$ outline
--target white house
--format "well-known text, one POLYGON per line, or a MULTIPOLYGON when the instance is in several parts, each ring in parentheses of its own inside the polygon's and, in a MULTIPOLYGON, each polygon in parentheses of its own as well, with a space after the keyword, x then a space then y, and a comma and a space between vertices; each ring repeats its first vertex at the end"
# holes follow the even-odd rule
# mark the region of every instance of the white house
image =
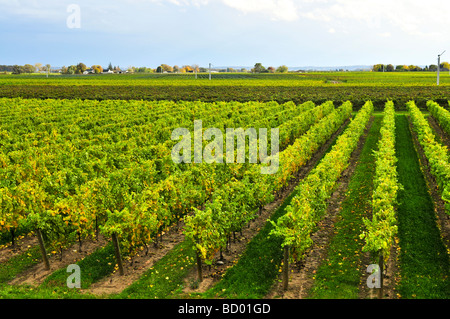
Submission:
POLYGON ((92 69, 88 69, 84 71, 83 74, 85 75, 89 74, 93 74, 96 72, 92 69))

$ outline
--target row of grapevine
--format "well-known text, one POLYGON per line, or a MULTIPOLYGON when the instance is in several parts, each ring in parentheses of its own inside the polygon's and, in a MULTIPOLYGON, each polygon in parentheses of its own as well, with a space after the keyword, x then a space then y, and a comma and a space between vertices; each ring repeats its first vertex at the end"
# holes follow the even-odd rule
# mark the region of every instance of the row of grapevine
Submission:
POLYGON ((427 102, 427 108, 430 113, 437 121, 442 129, 448 134, 450 134, 450 112, 444 108, 434 101, 430 100, 428 101, 427 102))
POLYGON ((345 119, 348 119, 352 109, 352 104, 347 101, 342 104, 336 111, 328 116, 318 125, 313 126, 301 139, 297 139, 294 143, 285 149, 279 156, 280 168, 275 174, 271 175, 272 182, 275 186, 275 190, 278 191, 288 185, 289 181, 294 177, 296 172, 305 164, 318 149, 322 145, 332 136, 338 127, 342 124, 345 119))
POLYGON ((356 147, 362 135, 373 112, 373 104, 368 100, 344 132, 337 140, 332 149, 297 187, 298 193, 292 200, 290 205, 286 208, 286 214, 281 217, 275 222, 271 221, 274 227, 270 234, 276 236, 280 236, 283 240, 282 244, 285 252, 283 285, 286 290, 287 287, 288 262, 291 256, 298 260, 302 259, 304 254, 312 244, 311 234, 319 221, 323 218, 327 208, 327 201, 330 197, 338 179, 347 166, 351 155, 356 147))
MULTIPOLYGON (((176 125, 190 124, 196 110, 205 117, 206 123, 217 126, 219 122, 233 120, 240 121, 245 117, 247 122, 256 118, 265 118, 268 113, 283 110, 277 103, 249 103, 245 105, 248 113, 229 117, 242 107, 242 103, 230 103, 229 110, 220 104, 188 103, 159 102, 155 103, 114 101, 100 102, 65 101, 13 100, 1 99, 2 111, 10 114, 10 118, 2 121, 1 149, 2 199, 2 218, 0 230, 13 232, 19 228, 40 229, 50 243, 60 248, 70 232, 78 233, 78 237, 86 237, 99 228, 111 216, 119 215, 124 206, 142 207, 133 203, 144 201, 153 207, 158 203, 158 225, 167 224, 168 214, 167 207, 174 207, 179 204, 171 200, 175 185, 193 185, 186 180, 193 177, 181 176, 168 166, 174 167, 170 160, 170 146, 166 141, 159 143, 153 134, 167 129, 166 125, 169 121, 176 125), (153 121, 163 108, 178 107, 177 120, 171 121, 170 111, 165 121, 153 121), (139 106, 141 115, 145 116, 148 128, 140 131, 133 119, 139 106), (143 196, 151 196, 153 202, 138 198, 143 196), (87 115, 85 107, 94 113, 87 115), (129 131, 126 127, 135 127, 135 131, 129 131), (132 139, 135 135, 141 142, 132 139), (222 113, 217 112, 222 107, 222 113), (149 147, 155 148, 149 152, 149 147)), ((192 205, 193 195, 206 193, 202 188, 196 187, 185 193, 185 210, 192 205)), ((197 167, 192 171, 198 186, 202 180, 197 167)), ((292 102, 289 106, 292 115, 295 107, 292 102)))
MULTIPOLYGON (((275 174, 261 175, 258 166, 251 166, 241 180, 233 179, 222 188, 214 193, 211 201, 206 204, 203 210, 195 209, 195 214, 186 216, 184 234, 191 239, 197 252, 199 277, 201 280, 201 262, 211 263, 217 253, 226 247, 227 239, 231 232, 238 231, 253 218, 256 211, 273 199, 273 194, 279 190, 280 186, 276 181, 279 177, 275 174)), ((294 144, 290 146, 280 153, 280 164, 279 171, 291 174, 290 179, 311 157, 351 115, 352 107, 351 102, 347 102, 315 124, 303 135, 295 140, 294 144)))
POLYGON ((395 111, 393 101, 387 101, 385 108, 382 126, 380 131, 381 137, 378 143, 378 150, 374 154, 376 161, 375 175, 373 180, 374 188, 372 196, 372 219, 363 218, 366 230, 362 232, 360 237, 366 241, 362 251, 370 252, 374 254, 378 254, 380 261, 386 262, 389 257, 394 238, 397 232, 397 221, 395 208, 398 190, 400 188, 396 166, 397 159, 395 153, 395 111))
POLYGON ((171 128, 181 125, 192 128, 193 119, 200 115, 207 125, 218 127, 260 125, 278 125, 315 107, 311 102, 297 107, 293 102, 282 105, 275 103, 190 103, 122 101, 65 101, 13 100, 1 99, 0 103, 5 119, 2 123, 0 141, 1 176, 0 199, 1 214, 0 232, 15 231, 21 228, 35 230, 39 238, 49 246, 61 249, 72 242, 76 236, 81 240, 101 233, 121 245, 123 249, 130 251, 142 245, 146 246, 162 231, 194 207, 199 207, 209 199, 214 190, 244 170, 243 165, 174 165, 170 157, 170 150, 175 141, 167 140, 171 128), (28 116, 31 110, 35 111, 34 117, 28 116))
MULTIPOLYGON (((407 105, 411 118, 412 123, 420 144, 429 163, 430 170, 435 179, 442 198, 444 200, 447 214, 450 214, 450 169, 449 156, 447 148, 436 140, 432 130, 428 122, 418 107, 416 106, 414 101, 409 101, 407 105)), ((447 111, 439 109, 437 105, 433 102, 428 102, 428 107, 439 123, 445 123, 446 119, 448 116, 447 111)))

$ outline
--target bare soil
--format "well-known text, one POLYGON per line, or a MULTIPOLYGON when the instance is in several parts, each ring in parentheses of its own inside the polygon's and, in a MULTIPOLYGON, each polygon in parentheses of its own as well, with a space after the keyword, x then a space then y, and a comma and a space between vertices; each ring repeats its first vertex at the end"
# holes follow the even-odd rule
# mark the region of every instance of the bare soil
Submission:
POLYGON ((120 292, 130 285, 136 280, 148 269, 152 267, 154 263, 166 255, 171 249, 184 240, 183 227, 184 225, 181 221, 179 225, 173 225, 167 232, 163 233, 162 239, 158 241, 157 245, 151 245, 148 247, 148 251, 144 250, 134 256, 130 259, 123 262, 124 274, 123 276, 116 272, 91 285, 88 289, 83 291, 89 293, 99 296, 103 296, 120 292))
POLYGON ((23 272, 9 282, 10 285, 26 285, 37 286, 43 282, 47 276, 56 270, 66 267, 71 264, 73 264, 82 259, 97 249, 107 244, 107 240, 100 236, 98 240, 93 239, 83 241, 81 251, 78 244, 73 245, 70 249, 64 250, 61 259, 59 254, 54 254, 49 258, 50 270, 45 269, 44 262, 41 262, 23 272))
POLYGON ((37 244, 37 238, 33 236, 19 236, 15 241, 15 247, 10 244, 6 245, 0 249, 0 263, 2 263, 13 257, 22 253, 37 244))

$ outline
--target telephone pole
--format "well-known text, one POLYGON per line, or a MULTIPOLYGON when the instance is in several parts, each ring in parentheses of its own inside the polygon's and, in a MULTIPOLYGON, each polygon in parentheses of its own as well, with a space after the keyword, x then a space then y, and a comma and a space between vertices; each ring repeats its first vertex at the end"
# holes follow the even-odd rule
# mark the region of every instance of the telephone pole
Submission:
POLYGON ((440 55, 438 55, 437 75, 437 84, 439 87, 440 81, 440 60, 441 56, 447 51, 442 52, 440 55))

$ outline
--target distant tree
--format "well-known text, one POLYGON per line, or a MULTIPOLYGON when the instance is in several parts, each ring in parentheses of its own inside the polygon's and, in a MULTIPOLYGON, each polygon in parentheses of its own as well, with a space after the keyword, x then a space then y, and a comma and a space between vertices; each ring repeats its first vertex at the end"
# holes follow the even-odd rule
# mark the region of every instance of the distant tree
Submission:
POLYGON ((79 62, 75 68, 75 74, 81 74, 85 71, 86 71, 87 68, 85 64, 80 62, 80 64, 79 62))
POLYGON ((192 71, 197 72, 199 72, 199 65, 195 64, 193 64, 189 67, 191 67, 192 71))
POLYGON ((35 66, 34 64, 36 72, 38 72, 42 71, 43 66, 42 63, 35 63, 35 66))
POLYGON ((403 72, 405 71, 409 71, 409 67, 405 65, 397 65, 395 69, 397 71, 403 72))
POLYGON ((180 71, 180 69, 178 65, 174 65, 173 68, 173 72, 175 73, 179 73, 180 71))
POLYGON ((103 68, 99 65, 93 65, 92 67, 91 65, 91 68, 94 72, 95 74, 99 74, 103 72, 103 68))
POLYGON ((25 74, 26 73, 34 73, 35 71, 35 67, 33 65, 29 64, 25 64, 23 68, 25 74))
POLYGON ((12 72, 13 70, 13 66, 9 65, 0 65, 0 72, 12 72))
POLYGON ((262 73, 266 71, 266 68, 260 63, 256 63, 253 69, 251 70, 255 73, 262 73))
POLYGON ((281 65, 283 66, 279 66, 276 70, 276 72, 281 73, 287 73, 288 71, 288 67, 285 65, 281 65))
POLYGON ((375 72, 381 72, 385 71, 385 66, 382 64, 377 64, 373 66, 372 69, 375 72))
POLYGON ((411 66, 408 66, 409 71, 422 71, 422 68, 418 66, 414 65, 409 65, 411 66))
POLYGON ((163 71, 168 72, 173 72, 173 67, 170 66, 166 64, 161 64, 161 66, 163 70, 163 71))
POLYGON ((437 65, 432 64, 432 65, 429 66, 429 71, 437 71, 437 65))
POLYGON ((386 71, 389 72, 393 72, 395 69, 393 65, 392 64, 388 64, 386 67, 386 71))
POLYGON ((270 73, 275 73, 275 68, 271 66, 267 68, 267 71, 270 73))
POLYGON ((186 73, 190 72, 189 73, 194 71, 194 70, 191 66, 185 65, 184 65, 181 70, 182 73, 186 73))
POLYGON ((23 67, 18 65, 13 65, 12 75, 13 74, 20 74, 24 72, 23 67))
POLYGON ((113 65, 112 67, 111 61, 108 66, 108 70, 113 70, 113 65))
POLYGON ((75 74, 76 72, 77 66, 73 65, 70 65, 67 69, 67 74, 75 74))
POLYGON ((442 62, 440 66, 441 70, 448 71, 450 70, 450 64, 447 62, 442 62))

